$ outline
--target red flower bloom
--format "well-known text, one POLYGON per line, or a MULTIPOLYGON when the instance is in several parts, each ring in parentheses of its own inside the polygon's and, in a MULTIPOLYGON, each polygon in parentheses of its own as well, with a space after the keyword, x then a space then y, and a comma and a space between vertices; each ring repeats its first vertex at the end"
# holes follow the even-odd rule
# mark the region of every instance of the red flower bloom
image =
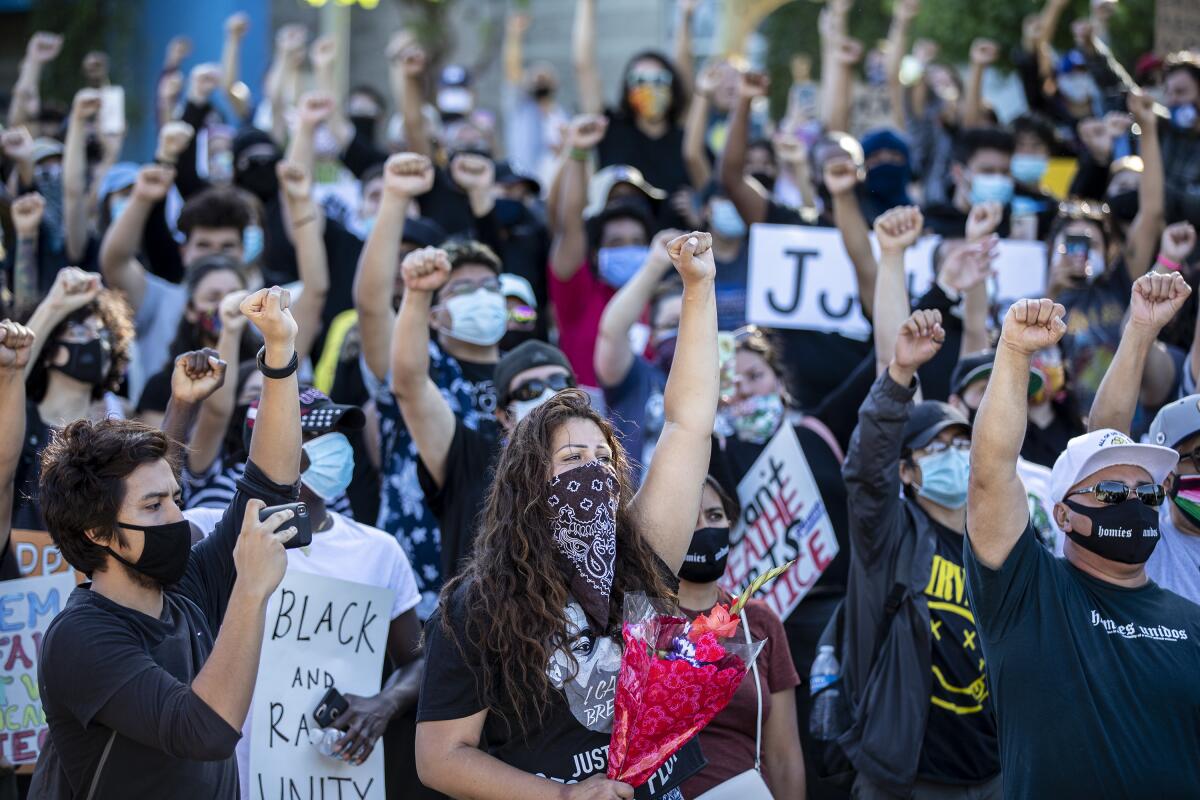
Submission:
POLYGON ((730 614, 728 608, 718 603, 713 608, 708 615, 700 614, 693 622, 687 637, 693 642, 697 642, 703 634, 711 632, 716 636, 722 638, 728 638, 737 632, 740 617, 730 614))

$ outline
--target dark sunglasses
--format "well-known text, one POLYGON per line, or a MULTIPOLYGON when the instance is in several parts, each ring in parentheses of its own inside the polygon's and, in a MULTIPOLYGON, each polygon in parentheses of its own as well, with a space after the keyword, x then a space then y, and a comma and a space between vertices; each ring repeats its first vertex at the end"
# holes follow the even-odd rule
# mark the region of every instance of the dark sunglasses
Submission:
POLYGON ((523 382, 515 387, 509 395, 510 401, 529 401, 540 397, 548 388, 556 392, 575 386, 575 380, 565 373, 559 373, 544 379, 533 379, 523 382))
POLYGON ((1140 484, 1132 488, 1123 482, 1112 480, 1103 480, 1093 486, 1080 489, 1068 494, 1068 497, 1083 494, 1092 494, 1104 505, 1115 505, 1126 501, 1132 494, 1146 506, 1157 507, 1162 505, 1166 496, 1164 487, 1160 484, 1152 483, 1140 484))

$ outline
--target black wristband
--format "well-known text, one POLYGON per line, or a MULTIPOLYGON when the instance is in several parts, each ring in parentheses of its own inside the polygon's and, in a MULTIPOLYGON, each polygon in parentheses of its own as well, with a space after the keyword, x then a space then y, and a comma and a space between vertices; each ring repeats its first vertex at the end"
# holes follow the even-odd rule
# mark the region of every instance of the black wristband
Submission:
POLYGON ((259 349, 256 359, 257 363, 257 368, 264 377, 270 379, 283 379, 289 377, 297 371, 298 367, 298 354, 294 351, 291 359, 286 367, 276 369, 268 366, 265 361, 266 350, 264 346, 259 349))

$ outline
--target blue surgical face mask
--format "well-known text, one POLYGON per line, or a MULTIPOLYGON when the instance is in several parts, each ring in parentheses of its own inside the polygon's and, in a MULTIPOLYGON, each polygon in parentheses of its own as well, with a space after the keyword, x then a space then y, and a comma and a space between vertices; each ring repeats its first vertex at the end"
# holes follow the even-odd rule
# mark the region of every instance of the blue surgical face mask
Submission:
POLYGON ((1026 154, 1015 154, 1011 161, 1011 170, 1012 176, 1015 181, 1023 184, 1034 185, 1038 184, 1048 169, 1048 160, 1045 156, 1026 154))
POLYGON ((970 191, 970 201, 972 205, 993 201, 1006 205, 1011 201, 1014 191, 1014 185, 1012 177, 1005 175, 979 174, 972 177, 970 191))
POLYGON ((722 237, 729 239, 739 239, 746 234, 746 225, 738 213, 736 208, 730 200, 722 198, 716 198, 711 201, 710 208, 711 223, 713 232, 722 237))
POLYGON ((251 225, 243 228, 243 263, 248 264, 252 263, 262 254, 264 245, 264 236, 263 229, 257 225, 251 225))
POLYGON ((621 289, 638 271, 647 258, 650 248, 641 244, 616 247, 603 247, 598 251, 597 260, 597 268, 600 279, 610 286, 621 289))
POLYGON ((918 492, 920 496, 948 509, 958 509, 963 507, 967 500, 969 469, 969 452, 954 447, 948 447, 943 451, 917 459, 916 464, 920 467, 922 479, 918 492))
POLYGON ((302 448, 309 462, 309 466, 301 475, 302 483, 327 503, 333 502, 345 492, 351 481, 354 469, 354 455, 352 446, 346 436, 339 432, 332 432, 318 437, 304 444, 302 448))
POLYGON ((114 197, 110 203, 110 212, 111 222, 115 222, 128 206, 130 201, 130 197, 114 197))
POLYGON ((1198 114, 1197 107, 1194 103, 1185 103, 1169 107, 1170 119, 1173 126, 1183 130, 1190 130, 1195 127, 1198 114))

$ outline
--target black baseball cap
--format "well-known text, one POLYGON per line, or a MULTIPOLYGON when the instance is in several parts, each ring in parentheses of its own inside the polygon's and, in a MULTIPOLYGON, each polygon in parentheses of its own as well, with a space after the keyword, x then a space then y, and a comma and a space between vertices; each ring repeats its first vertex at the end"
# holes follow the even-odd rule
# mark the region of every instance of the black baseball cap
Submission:
MULTIPOLYGON (((988 378, 992 371, 996 355, 995 350, 990 349, 976 352, 960 358, 951 375, 951 392, 961 397, 968 386, 977 380, 988 378)), ((1029 396, 1036 394, 1043 386, 1043 377, 1036 370, 1030 370, 1029 396)))
POLYGON ((511 381, 520 373, 526 370, 549 365, 556 365, 565 368, 573 381, 575 374, 568 360, 560 349, 540 340, 528 340, 503 356, 496 365, 493 376, 499 406, 504 407, 510 400, 509 393, 511 381))
POLYGON ((963 414, 949 404, 939 401, 925 401, 915 406, 904 428, 902 443, 905 451, 917 450, 926 447, 945 429, 956 426, 963 427, 969 434, 971 425, 963 414))

